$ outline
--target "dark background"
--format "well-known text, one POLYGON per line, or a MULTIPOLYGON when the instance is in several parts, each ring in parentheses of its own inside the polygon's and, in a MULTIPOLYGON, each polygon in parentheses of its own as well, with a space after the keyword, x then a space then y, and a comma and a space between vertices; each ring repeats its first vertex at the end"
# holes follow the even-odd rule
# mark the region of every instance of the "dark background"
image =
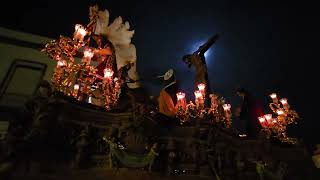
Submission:
MULTIPOLYGON (((156 73, 163 74, 168 68, 174 68, 181 86, 181 90, 187 92, 188 97, 192 98, 193 70, 188 68, 181 60, 182 56, 197 49, 200 44, 216 33, 220 33, 221 37, 206 55, 212 89, 225 97, 236 106, 238 100, 233 93, 234 89, 239 86, 249 89, 258 98, 263 99, 267 108, 268 96, 271 92, 276 92, 282 97, 288 98, 290 105, 302 116, 298 126, 290 129, 290 133, 304 140, 309 147, 316 143, 320 143, 320 133, 318 129, 320 122, 317 111, 319 92, 316 87, 318 83, 318 50, 319 34, 317 10, 317 6, 307 1, 289 2, 243 0, 239 1, 223 0, 173 0, 136 0, 106 0, 101 2, 102 7, 109 10, 111 17, 111 22, 116 16, 121 16, 130 23, 135 32, 133 43, 137 46, 138 64, 138 71, 141 77, 145 79, 144 83, 152 95, 157 95, 162 85, 151 77, 156 73)), ((1 3, 1 17, 0 26, 23 31, 58 39, 59 35, 72 35, 75 23, 88 24, 88 6, 95 1, 75 0, 33 1, 35 0, 23 1, 12 0, 1 3)))

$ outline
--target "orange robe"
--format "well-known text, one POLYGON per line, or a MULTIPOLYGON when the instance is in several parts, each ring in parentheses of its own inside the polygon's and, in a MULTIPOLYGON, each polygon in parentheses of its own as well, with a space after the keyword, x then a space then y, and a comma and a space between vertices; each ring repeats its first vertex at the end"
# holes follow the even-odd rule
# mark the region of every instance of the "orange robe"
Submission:
POLYGON ((159 112, 169 117, 174 117, 176 113, 175 106, 173 101, 170 95, 163 89, 162 89, 160 93, 160 95, 158 99, 159 105, 159 112))

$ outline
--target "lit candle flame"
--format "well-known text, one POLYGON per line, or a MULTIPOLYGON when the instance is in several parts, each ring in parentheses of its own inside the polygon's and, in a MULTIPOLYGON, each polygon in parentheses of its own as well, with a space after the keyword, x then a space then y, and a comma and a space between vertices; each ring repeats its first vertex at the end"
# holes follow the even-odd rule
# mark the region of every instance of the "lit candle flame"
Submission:
POLYGON ((272 93, 271 95, 270 93, 270 97, 273 99, 277 98, 277 94, 276 93, 272 93))
POLYGON ((282 110, 277 110, 277 114, 279 115, 283 115, 284 113, 284 111, 282 110))
POLYGON ((57 64, 59 67, 63 67, 66 66, 66 61, 62 60, 59 60, 57 63, 57 64))
POLYGON ((280 101, 283 105, 287 105, 288 103, 286 98, 282 98, 280 101))
POLYGON ((183 100, 185 97, 185 93, 179 92, 176 94, 178 100, 183 100))
POLYGON ((194 92, 196 99, 201 98, 203 97, 201 92, 199 90, 194 92))
POLYGON ((85 28, 81 25, 80 24, 76 24, 75 27, 75 36, 74 38, 81 41, 83 40, 84 36, 86 36, 87 32, 85 28))
POLYGON ((206 88, 205 84, 201 83, 199 84, 198 85, 198 89, 201 91, 205 90, 205 86, 206 88))
POLYGON ((84 56, 82 57, 90 59, 94 56, 94 51, 93 53, 92 49, 89 48, 84 51, 84 56))
POLYGON ((260 116, 259 118, 258 116, 258 119, 260 123, 264 123, 266 120, 264 116, 260 116))
POLYGON ((231 104, 225 104, 224 103, 223 108, 225 111, 229 111, 231 108, 231 104))
POLYGON ((267 121, 270 121, 272 118, 272 114, 267 114, 265 115, 264 116, 267 121))
POLYGON ((113 76, 114 72, 111 70, 113 69, 107 68, 105 69, 104 70, 104 77, 109 79, 113 76))
POLYGON ((74 90, 79 90, 80 87, 79 84, 75 84, 74 86, 74 90))
POLYGON ((272 114, 265 114, 264 117, 267 122, 270 123, 272 122, 272 114))

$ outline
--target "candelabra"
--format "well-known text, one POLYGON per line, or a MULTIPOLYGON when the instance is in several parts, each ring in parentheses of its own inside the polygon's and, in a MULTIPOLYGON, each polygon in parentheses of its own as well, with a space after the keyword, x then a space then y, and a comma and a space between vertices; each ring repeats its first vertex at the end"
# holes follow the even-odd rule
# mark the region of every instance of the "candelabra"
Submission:
POLYGON ((197 89, 194 93, 195 97, 195 101, 189 101, 188 105, 186 102, 186 97, 185 93, 181 92, 176 93, 177 98, 176 113, 176 117, 180 119, 181 123, 182 124, 187 121, 191 119, 199 119, 197 120, 209 119, 214 123, 223 123, 225 127, 230 127, 231 125, 231 119, 232 115, 231 110, 231 106, 230 104, 226 104, 224 99, 214 94, 210 94, 210 100, 211 102, 210 107, 205 107, 205 93, 206 93, 204 84, 199 84, 198 87, 198 91, 197 89))
POLYGON ((93 34, 93 28, 96 24, 98 15, 94 13, 90 15, 90 22, 86 27, 76 23, 73 38, 62 36, 57 40, 54 40, 46 44, 45 48, 41 50, 57 62, 52 79, 53 86, 59 91, 68 96, 71 96, 80 101, 86 100, 85 97, 89 97, 91 103, 92 98, 98 99, 105 103, 97 104, 96 105, 104 106, 108 110, 115 106, 118 100, 120 93, 121 85, 123 82, 114 71, 111 67, 115 67, 115 55, 113 51, 111 42, 107 41, 107 44, 101 44, 103 38, 107 38, 100 35, 93 34), (98 47, 90 47, 90 43, 94 42, 95 40, 98 47), (98 66, 93 66, 92 60, 99 62, 98 66), (80 62, 76 59, 80 57, 81 58, 80 62), (102 67, 103 72, 100 71, 102 67), (98 91, 101 93, 94 93, 98 91))
POLYGON ((286 98, 278 99, 277 94, 273 93, 270 96, 272 100, 272 102, 268 104, 270 108, 273 113, 273 114, 266 114, 258 118, 259 121, 263 129, 262 130, 267 136, 269 139, 272 135, 276 137, 281 141, 287 143, 294 144, 298 141, 294 138, 288 137, 286 133, 287 128, 290 124, 294 123, 296 124, 299 117, 298 113, 295 110, 291 109, 286 98), (275 117, 273 117, 274 113, 275 117))

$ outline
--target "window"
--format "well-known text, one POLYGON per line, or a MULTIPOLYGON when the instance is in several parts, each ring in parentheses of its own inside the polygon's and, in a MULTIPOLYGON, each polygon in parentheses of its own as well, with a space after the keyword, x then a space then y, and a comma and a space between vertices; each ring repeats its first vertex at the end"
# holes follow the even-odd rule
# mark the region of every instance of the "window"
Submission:
POLYGON ((19 107, 23 105, 26 101, 29 98, 36 93, 37 88, 45 73, 48 65, 33 61, 17 59, 11 65, 4 79, 1 84, 0 89, 0 105, 2 106, 19 107))

